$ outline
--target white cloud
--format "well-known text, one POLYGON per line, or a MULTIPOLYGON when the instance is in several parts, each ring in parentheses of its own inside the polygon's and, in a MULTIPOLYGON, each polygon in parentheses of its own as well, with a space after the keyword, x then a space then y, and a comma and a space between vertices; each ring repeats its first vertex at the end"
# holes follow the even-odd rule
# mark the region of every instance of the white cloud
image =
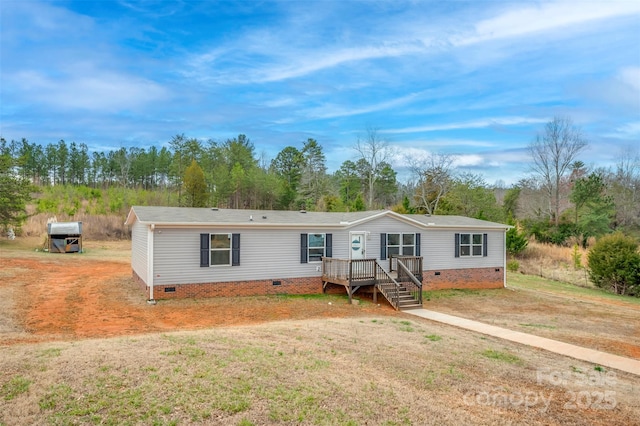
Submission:
POLYGON ((477 166, 485 164, 486 166, 486 159, 482 155, 476 154, 464 154, 456 156, 453 162, 453 167, 462 167, 477 166))
POLYGON ((618 79, 635 91, 637 96, 640 100, 640 67, 626 67, 621 69, 618 75, 618 79))
POLYGON ((399 107, 407 104, 413 101, 421 95, 418 93, 411 93, 411 94, 401 97, 358 108, 359 107, 353 107, 330 105, 325 105, 321 107, 307 109, 301 112, 302 115, 310 119, 324 119, 351 116, 386 110, 399 107))
POLYGON ((635 122, 630 122, 618 127, 612 132, 604 134, 603 136, 615 138, 620 139, 629 139, 637 141, 640 137, 640 120, 635 122))
POLYGON ((491 18, 483 20, 475 24, 475 34, 459 37, 451 40, 456 45, 467 45, 492 40, 524 36, 536 33, 560 30, 568 26, 582 24, 587 24, 592 21, 601 20, 621 16, 635 15, 640 13, 640 2, 630 1, 608 1, 604 2, 590 1, 558 1, 539 4, 535 6, 522 6, 522 3, 512 3, 518 5, 517 7, 491 18))
POLYGON ((164 88, 151 81, 138 77, 110 72, 97 72, 86 75, 68 75, 62 78, 52 78, 40 72, 32 71, 24 71, 5 77, 23 97, 23 101, 33 102, 59 108, 82 109, 98 111, 121 110, 127 110, 132 109, 168 98, 168 93, 164 88))
POLYGON ((428 132, 437 131, 463 129, 484 128, 494 126, 511 126, 546 123, 550 120, 547 118, 511 117, 494 117, 496 118, 491 118, 461 122, 448 123, 422 126, 383 130, 381 133, 395 134, 408 133, 428 132))

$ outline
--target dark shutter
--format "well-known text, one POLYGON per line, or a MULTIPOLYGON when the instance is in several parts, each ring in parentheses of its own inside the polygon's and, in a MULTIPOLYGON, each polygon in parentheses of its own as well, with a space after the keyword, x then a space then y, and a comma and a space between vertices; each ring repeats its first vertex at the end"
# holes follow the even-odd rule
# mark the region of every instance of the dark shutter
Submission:
POLYGON ((488 234, 484 232, 483 237, 483 257, 487 257, 488 255, 488 245, 487 238, 488 234))
POLYGON ((325 257, 332 257, 332 234, 326 234, 325 239, 325 257))
POLYGON ((420 248, 421 242, 421 235, 420 233, 416 233, 415 236, 415 256, 421 256, 421 252, 420 248))
POLYGON ((200 267, 209 267, 210 255, 209 245, 210 243, 210 234, 206 233, 207 234, 200 234, 200 267))
POLYGON ((240 234, 232 234, 232 266, 239 266, 240 264, 240 234))
POLYGON ((300 251, 301 258, 300 262, 303 263, 308 263, 308 235, 306 234, 300 234, 301 238, 300 251))
POLYGON ((387 258, 387 234, 385 233, 381 233, 380 236, 380 260, 386 260, 387 258))
POLYGON ((455 233, 454 238, 454 246, 455 258, 460 257, 460 235, 459 233, 455 233))

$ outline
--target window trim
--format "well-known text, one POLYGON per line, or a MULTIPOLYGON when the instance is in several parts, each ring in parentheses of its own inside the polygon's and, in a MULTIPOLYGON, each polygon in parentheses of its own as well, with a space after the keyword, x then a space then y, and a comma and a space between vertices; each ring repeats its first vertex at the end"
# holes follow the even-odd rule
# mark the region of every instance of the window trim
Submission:
POLYGON ((322 259, 315 261, 309 261, 309 249, 308 245, 309 235, 324 234, 324 257, 332 258, 332 233, 321 233, 314 232, 310 233, 300 233, 300 263, 306 264, 307 263, 318 263, 322 261, 322 259))
MULTIPOLYGON (((317 263, 322 262, 322 257, 326 257, 327 251, 327 233, 307 233, 307 248, 306 246, 307 254, 307 263, 317 263), (311 246, 309 235, 322 235, 323 245, 322 247, 318 246, 311 246), (312 249, 317 250, 319 249, 322 248, 322 254, 319 260, 312 260, 311 251, 312 249)), ((314 257, 318 257, 315 254, 314 257)))
POLYGON ((465 233, 455 233, 455 257, 487 257, 487 233, 480 233, 469 232, 465 233), (468 236, 469 240, 469 243, 463 243, 463 236, 468 236), (480 236, 480 243, 474 243, 474 237, 480 236), (479 254, 474 254, 474 248, 479 248, 480 252, 479 254), (468 248, 468 254, 463 254, 463 247, 468 248))
POLYGON ((220 232, 200 233, 200 267, 217 267, 236 266, 240 266, 240 233, 220 232), (229 264, 221 264, 211 265, 211 255, 212 251, 220 251, 224 249, 211 249, 211 235, 228 235, 230 239, 229 256, 229 264))
POLYGON ((210 243, 212 235, 226 235, 229 240, 229 248, 214 248, 209 244, 209 267, 221 267, 232 266, 233 239, 232 233, 209 233, 209 241, 210 243), (222 252, 223 251, 228 251, 229 255, 229 262, 224 264, 212 264, 212 260, 211 256, 214 251, 222 252))
POLYGON ((414 232, 392 232, 390 233, 385 233, 386 237, 385 253, 387 256, 391 256, 389 248, 392 247, 398 247, 398 251, 399 253, 395 256, 416 256, 416 247, 419 241, 419 234, 414 232), (399 235, 399 245, 389 245, 389 235, 399 235), (405 235, 413 235, 413 243, 408 245, 403 243, 405 235), (412 254, 408 255, 404 254, 404 247, 411 247, 412 254))

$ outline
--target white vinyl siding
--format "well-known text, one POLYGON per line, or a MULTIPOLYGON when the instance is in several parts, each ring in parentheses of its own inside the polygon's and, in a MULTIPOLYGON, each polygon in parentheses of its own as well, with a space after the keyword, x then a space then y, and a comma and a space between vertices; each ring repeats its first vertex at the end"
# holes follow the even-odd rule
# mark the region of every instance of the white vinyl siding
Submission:
MULTIPOLYGON (((300 226, 289 229, 280 228, 268 229, 216 227, 176 227, 156 226, 153 238, 153 261, 154 281, 156 285, 170 284, 265 280, 321 276, 321 264, 317 262, 301 263, 301 234, 324 234, 326 245, 328 233, 332 235, 332 257, 338 259, 349 259, 351 247, 349 233, 361 231, 366 233, 367 258, 381 258, 381 234, 420 234, 420 253, 424 259, 424 270, 467 268, 503 267, 504 230, 433 229, 418 227, 391 217, 384 216, 349 228, 332 227, 315 229, 300 226), (204 234, 239 234, 241 238, 240 254, 242 261, 240 265, 227 268, 200 268, 200 236, 204 234), (488 234, 488 257, 454 257, 454 236, 455 232, 488 234)), ((387 259, 379 263, 386 269, 389 263, 387 259)))
MULTIPOLYGON (((503 267, 504 261, 504 230, 481 230, 473 233, 487 234, 487 256, 467 256, 455 257, 455 241, 454 236, 457 231, 451 230, 436 229, 423 232, 422 243, 423 268, 426 270, 480 268, 487 267, 503 267)), ((471 233, 463 231, 462 233, 471 233)))
POLYGON ((132 225, 131 236, 131 257, 132 255, 131 264, 133 270, 145 283, 149 283, 147 268, 148 260, 148 243, 147 245, 149 231, 148 226, 141 224, 138 220, 132 225))

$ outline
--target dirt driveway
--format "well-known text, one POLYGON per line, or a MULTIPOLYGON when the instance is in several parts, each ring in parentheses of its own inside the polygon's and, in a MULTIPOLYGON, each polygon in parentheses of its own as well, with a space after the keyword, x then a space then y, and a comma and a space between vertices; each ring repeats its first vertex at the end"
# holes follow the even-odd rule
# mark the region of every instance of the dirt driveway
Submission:
POLYGON ((131 280, 130 257, 130 242, 85 242, 85 254, 52 254, 34 250, 4 242, 0 250, 0 345, 16 343, 125 335, 259 323, 276 320, 355 316, 377 314, 398 315, 388 307, 364 304, 357 306, 348 305, 342 297, 325 298, 309 297, 253 297, 163 301, 154 306, 146 304, 144 292, 131 280))

